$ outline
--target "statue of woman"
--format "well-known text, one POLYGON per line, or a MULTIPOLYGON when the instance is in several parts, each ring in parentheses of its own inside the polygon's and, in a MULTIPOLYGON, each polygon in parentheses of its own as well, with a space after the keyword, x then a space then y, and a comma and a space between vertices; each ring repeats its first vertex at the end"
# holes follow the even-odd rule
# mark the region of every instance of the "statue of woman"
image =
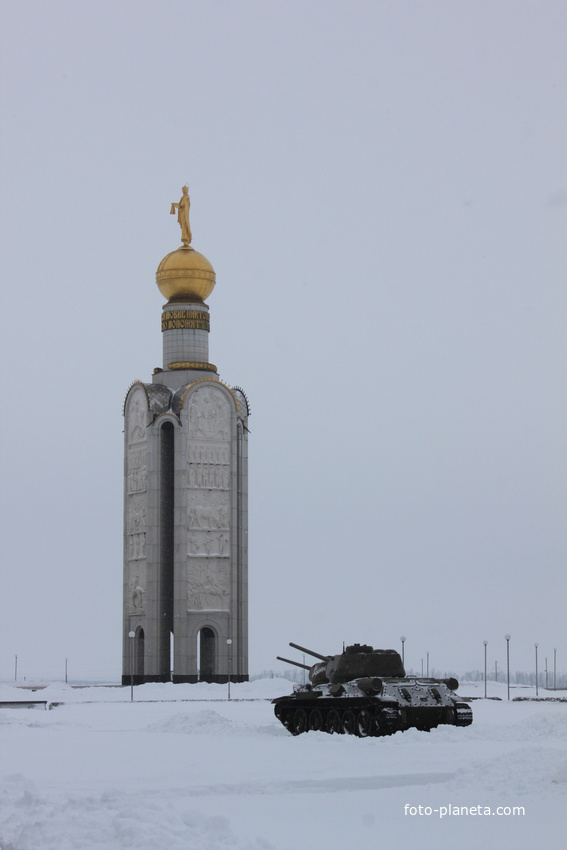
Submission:
POLYGON ((183 186, 182 189, 183 193, 179 203, 172 203, 170 213, 174 214, 176 208, 178 212, 177 220, 181 228, 182 238, 182 242, 184 246, 188 246, 192 240, 192 236, 189 221, 190 199, 187 186, 183 186))

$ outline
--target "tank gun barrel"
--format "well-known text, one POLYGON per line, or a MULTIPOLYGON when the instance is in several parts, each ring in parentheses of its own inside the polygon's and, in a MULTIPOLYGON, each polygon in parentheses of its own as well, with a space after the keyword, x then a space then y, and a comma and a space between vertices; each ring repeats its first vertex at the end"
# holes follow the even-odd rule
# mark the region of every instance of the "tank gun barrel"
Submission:
POLYGON ((310 666, 300 663, 296 661, 279 656, 276 656, 277 660, 294 665, 295 666, 303 669, 310 670, 310 666))
POLYGON ((294 643, 290 642, 289 644, 290 646, 308 654, 325 662, 329 661, 331 658, 331 656, 322 655, 314 651, 302 646, 298 645, 294 643))

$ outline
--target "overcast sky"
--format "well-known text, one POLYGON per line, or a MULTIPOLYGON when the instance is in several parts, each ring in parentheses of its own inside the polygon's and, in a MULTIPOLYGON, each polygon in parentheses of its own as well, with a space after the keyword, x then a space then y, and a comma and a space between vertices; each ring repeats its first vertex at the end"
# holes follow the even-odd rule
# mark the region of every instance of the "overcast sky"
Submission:
POLYGON ((489 665, 505 666, 505 632, 511 632, 511 669, 533 669, 535 640, 550 667, 555 646, 560 670, 566 668, 567 430, 565 321, 567 256, 567 3, 550 0, 291 2, 33 2, 1 0, 2 120, 2 510, 0 612, 0 678, 11 678, 17 653, 20 676, 63 675, 65 656, 72 676, 120 677, 122 600, 123 399, 132 380, 148 381, 162 359, 157 264, 179 244, 178 227, 168 208, 189 182, 193 245, 213 262, 218 281, 211 298, 210 358, 225 382, 242 386, 250 398, 250 672, 276 667, 290 639, 325 653, 339 652, 343 640, 397 648, 404 633, 407 665, 417 668, 428 650, 432 669, 457 672, 482 667, 487 638, 489 665))

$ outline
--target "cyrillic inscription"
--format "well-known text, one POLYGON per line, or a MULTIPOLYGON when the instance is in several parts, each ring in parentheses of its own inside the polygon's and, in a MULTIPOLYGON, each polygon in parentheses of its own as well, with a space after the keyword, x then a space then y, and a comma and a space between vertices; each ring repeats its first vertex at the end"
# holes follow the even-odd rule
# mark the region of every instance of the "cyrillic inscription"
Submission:
POLYGON ((208 312, 196 310, 179 309, 177 310, 167 310, 162 313, 162 332, 177 329, 197 329, 210 331, 210 320, 208 312))

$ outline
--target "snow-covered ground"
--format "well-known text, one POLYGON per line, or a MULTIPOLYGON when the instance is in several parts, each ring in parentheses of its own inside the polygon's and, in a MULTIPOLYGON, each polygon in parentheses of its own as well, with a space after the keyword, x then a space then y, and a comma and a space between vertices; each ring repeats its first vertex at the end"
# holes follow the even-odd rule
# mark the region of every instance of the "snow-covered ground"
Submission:
MULTIPOLYGON (((489 683, 489 696, 501 695, 503 701, 473 701, 474 723, 468 728, 440 727, 429 734, 413 730, 387 738, 369 739, 312 733, 293 738, 275 719, 269 698, 291 692, 286 680, 268 679, 232 686, 230 703, 225 685, 146 685, 135 688, 135 703, 130 703, 130 688, 73 688, 53 684, 36 693, 0 685, 0 700, 35 698, 64 703, 51 710, 0 709, 0 847, 4 850, 73 850, 133 848, 137 850, 303 850, 307 848, 400 847, 525 848, 562 846, 567 829, 567 704, 554 702, 506 702, 506 686, 489 683), (485 807, 523 807, 524 814, 489 815, 485 807), (430 808, 432 814, 405 814, 404 806, 430 808), (449 807, 469 807, 469 814, 448 814, 449 807)), ((483 683, 460 686, 461 696, 484 696, 483 683)), ((534 689, 513 688, 512 696, 534 696, 534 689)))

